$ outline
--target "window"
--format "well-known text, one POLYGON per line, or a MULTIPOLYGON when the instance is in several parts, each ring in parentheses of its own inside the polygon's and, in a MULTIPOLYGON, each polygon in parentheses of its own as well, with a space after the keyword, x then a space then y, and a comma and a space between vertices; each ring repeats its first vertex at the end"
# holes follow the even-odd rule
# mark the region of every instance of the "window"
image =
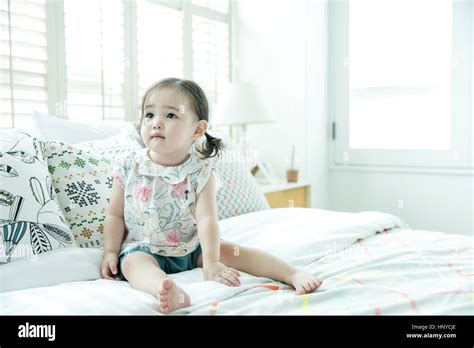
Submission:
POLYGON ((358 0, 354 1, 341 1, 331 4, 331 44, 330 53, 333 58, 331 90, 335 138, 335 163, 341 164, 431 166, 443 167, 447 166, 460 167, 470 166, 470 121, 471 99, 464 96, 470 95, 472 84, 472 13, 469 2, 445 0, 358 0))
POLYGON ((194 80, 202 87, 208 97, 211 113, 217 102, 219 92, 230 79, 229 30, 229 2, 221 0, 183 1, 158 1, 136 1, 137 9, 138 83, 139 87, 138 100, 138 106, 145 90, 153 83, 163 78, 170 77, 181 77, 194 80))
POLYGON ((47 100, 47 53, 46 20, 45 0, 29 1, 8 0, 0 2, 0 87, 0 127, 22 127, 27 125, 33 109, 42 112, 47 112, 48 105, 47 100))
POLYGON ((192 0, 192 3, 199 6, 208 8, 212 10, 218 11, 224 13, 228 13, 229 11, 229 3, 228 1, 218 0, 192 0))
POLYGON ((210 105, 211 109, 215 106, 218 100, 218 93, 224 89, 229 80, 229 35, 228 24, 197 16, 193 16, 193 77, 201 86, 206 92, 210 105))
POLYGON ((451 132, 450 109, 452 39, 452 1, 419 0, 408 3, 389 0, 357 0, 349 3, 349 57, 350 62, 349 77, 350 98, 349 103, 349 144, 351 148, 397 149, 449 149, 451 132), (425 15, 426 8, 430 8, 429 15, 425 15), (419 18, 424 18, 421 26, 419 18))
POLYGON ((122 1, 102 0, 84 2, 75 0, 64 0, 65 51, 66 63, 66 104, 68 117, 74 119, 89 120, 109 120, 124 119, 125 115, 124 102, 124 40, 123 12, 122 1))
POLYGON ((147 88, 153 83, 161 79, 168 77, 182 77, 184 72, 183 47, 183 14, 179 9, 167 7, 159 4, 155 4, 147 1, 137 1, 137 26, 138 32, 137 36, 138 54, 138 80, 139 90, 138 97, 141 98, 147 88))
POLYGON ((195 80, 202 86, 209 98, 211 110, 217 101, 220 87, 229 81, 230 60, 229 47, 230 14, 228 0, 107 0, 85 1, 72 0, 54 1, 39 0, 31 1, 10 0, 1 2, 0 12, 1 40, 1 86, 0 127, 17 126, 21 119, 28 121, 33 110, 45 113, 63 115, 73 119, 90 120, 134 120, 137 116, 141 96, 146 88, 157 80, 172 76, 195 80), (46 74, 48 67, 51 74, 46 74))

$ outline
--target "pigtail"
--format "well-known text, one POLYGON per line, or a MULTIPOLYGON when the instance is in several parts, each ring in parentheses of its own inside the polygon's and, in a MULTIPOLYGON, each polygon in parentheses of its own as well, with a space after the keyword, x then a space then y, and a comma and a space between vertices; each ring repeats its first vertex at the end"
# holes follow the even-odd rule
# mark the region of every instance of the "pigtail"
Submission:
POLYGON ((204 158, 210 158, 214 157, 219 156, 219 152, 223 151, 224 145, 221 139, 212 136, 206 132, 205 135, 206 136, 206 140, 197 150, 200 154, 204 156, 204 158))

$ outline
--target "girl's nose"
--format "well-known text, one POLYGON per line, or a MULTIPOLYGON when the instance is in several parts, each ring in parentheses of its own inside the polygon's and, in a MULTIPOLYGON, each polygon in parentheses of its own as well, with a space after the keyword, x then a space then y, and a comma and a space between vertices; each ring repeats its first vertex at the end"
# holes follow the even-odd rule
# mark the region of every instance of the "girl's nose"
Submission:
POLYGON ((161 117, 156 117, 153 123, 153 129, 161 129, 163 127, 162 122, 162 121, 161 117))

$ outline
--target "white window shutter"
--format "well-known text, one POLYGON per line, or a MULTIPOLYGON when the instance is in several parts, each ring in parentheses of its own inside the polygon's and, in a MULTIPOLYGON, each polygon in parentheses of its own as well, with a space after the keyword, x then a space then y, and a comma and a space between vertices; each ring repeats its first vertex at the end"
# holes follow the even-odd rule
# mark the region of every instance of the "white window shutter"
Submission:
POLYGON ((220 21, 202 17, 194 14, 192 19, 193 73, 193 78, 205 91, 209 101, 211 113, 219 99, 219 92, 223 90, 229 81, 229 24, 220 21))
POLYGON ((28 1, 10 0, 0 2, 0 128, 28 126, 30 124, 32 111, 36 110, 47 114, 47 49, 46 26, 46 15, 45 0, 28 1))
POLYGON ((228 14, 229 10, 229 1, 223 0, 192 0, 192 4, 195 5, 207 8, 213 10, 228 14))
POLYGON ((65 45, 66 61, 66 94, 67 116, 72 119, 91 120, 123 120, 125 116, 124 93, 124 67, 125 63, 123 5, 121 1, 102 0, 88 1, 64 0, 65 45))
POLYGON ((137 7, 137 29, 138 71, 139 106, 142 97, 146 89, 155 82, 164 78, 171 77, 181 78, 183 75, 183 24, 182 13, 179 9, 165 6, 145 1, 136 1, 137 7))
POLYGON ((218 94, 229 81, 229 5, 229 1, 221 1, 207 0, 199 1, 193 0, 192 4, 178 2, 156 3, 152 1, 138 0, 137 5, 137 26, 139 99, 143 96, 145 89, 155 82, 167 77, 189 78, 197 82, 204 90, 209 100, 211 113, 218 99, 218 94), (185 25, 191 27, 190 31, 186 30, 185 25), (184 51, 188 54, 185 58, 184 51), (188 18, 190 22, 185 23, 188 18))
POLYGON ((0 127, 18 126, 21 120, 28 122, 33 109, 46 114, 52 111, 66 116, 72 119, 91 120, 130 120, 134 118, 137 97, 141 98, 145 89, 158 80, 171 76, 195 80, 202 86, 209 99, 211 112, 218 99, 218 93, 229 80, 229 26, 230 18, 228 0, 124 0, 61 0, 61 5, 53 6, 45 0, 5 0, 0 3, 0 99, 0 127))

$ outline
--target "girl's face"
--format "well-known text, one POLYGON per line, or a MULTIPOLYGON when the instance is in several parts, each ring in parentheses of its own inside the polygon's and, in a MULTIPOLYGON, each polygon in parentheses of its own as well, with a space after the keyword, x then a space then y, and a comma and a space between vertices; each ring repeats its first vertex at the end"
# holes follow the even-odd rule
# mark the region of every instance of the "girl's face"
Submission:
POLYGON ((194 112, 189 105, 188 98, 176 88, 166 88, 156 89, 150 93, 146 101, 141 126, 141 136, 144 143, 148 149, 157 155, 162 158, 171 158, 182 157, 186 155, 192 143, 206 132, 208 124, 205 120, 198 120, 198 116, 194 112))

